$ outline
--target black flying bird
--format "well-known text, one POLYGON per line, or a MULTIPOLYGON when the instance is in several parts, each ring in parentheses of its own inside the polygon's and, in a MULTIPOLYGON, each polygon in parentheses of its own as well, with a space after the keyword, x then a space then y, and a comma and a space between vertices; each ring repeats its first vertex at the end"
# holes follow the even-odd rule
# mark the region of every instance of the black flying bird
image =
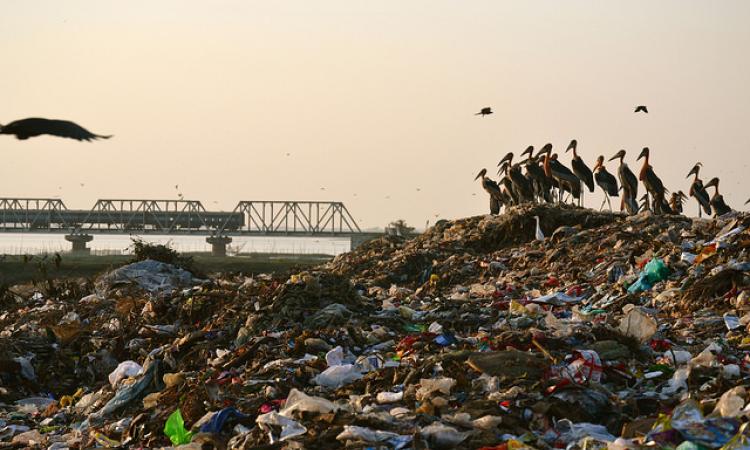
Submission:
POLYGON ((89 141, 99 139, 108 139, 113 136, 98 135, 90 132, 74 122, 62 120, 53 120, 41 118, 29 118, 18 120, 5 125, 0 125, 0 134, 4 134, 15 135, 17 139, 23 140, 45 134, 74 139, 81 141, 89 141))
POLYGON ((640 105, 636 107, 634 112, 636 113, 641 112, 648 113, 647 107, 644 105, 640 105))
POLYGON ((493 114, 493 112, 491 109, 491 107, 485 107, 481 109, 480 112, 474 114, 476 115, 487 116, 485 115, 493 114))

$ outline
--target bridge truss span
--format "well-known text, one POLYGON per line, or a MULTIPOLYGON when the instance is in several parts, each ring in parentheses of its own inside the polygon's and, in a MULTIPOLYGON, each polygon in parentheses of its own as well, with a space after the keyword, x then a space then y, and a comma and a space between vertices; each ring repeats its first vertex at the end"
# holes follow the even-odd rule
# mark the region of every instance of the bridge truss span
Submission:
MULTIPOLYGON (((342 202, 294 201, 240 201, 233 211, 234 214, 242 214, 244 225, 235 231, 240 234, 276 234, 299 235, 348 235, 362 232, 356 221, 342 202)), ((229 229, 223 224, 218 232, 222 233, 229 229)))

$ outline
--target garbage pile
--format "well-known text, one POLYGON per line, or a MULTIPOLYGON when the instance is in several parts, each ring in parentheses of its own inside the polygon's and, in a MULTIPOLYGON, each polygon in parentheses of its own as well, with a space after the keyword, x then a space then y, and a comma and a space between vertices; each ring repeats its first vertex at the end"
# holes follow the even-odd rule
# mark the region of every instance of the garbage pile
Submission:
POLYGON ((102 275, 82 298, 75 289, 53 295, 28 285, 10 287, 13 303, 4 305, 0 319, 0 445, 7 448, 360 449, 631 449, 644 447, 694 449, 750 449, 750 332, 750 216, 736 213, 713 220, 643 214, 628 217, 574 207, 519 206, 502 216, 483 216, 439 223, 415 240, 386 236, 308 272, 252 276, 222 275, 199 278, 168 264, 145 261, 102 275), (546 239, 535 239, 536 215, 546 239))

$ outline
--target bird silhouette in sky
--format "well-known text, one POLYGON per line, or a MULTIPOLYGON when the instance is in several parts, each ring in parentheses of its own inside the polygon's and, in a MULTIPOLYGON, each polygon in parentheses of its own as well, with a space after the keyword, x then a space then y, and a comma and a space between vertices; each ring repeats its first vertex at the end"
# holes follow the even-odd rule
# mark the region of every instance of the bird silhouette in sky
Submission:
POLYGON ((111 135, 100 135, 92 133, 74 122, 63 120, 55 120, 40 118, 29 118, 15 121, 5 125, 0 125, 0 134, 4 134, 15 135, 17 139, 22 140, 46 134, 61 137, 75 139, 79 141, 89 141, 99 139, 108 139, 112 137, 111 135))
POLYGON ((640 105, 636 107, 634 112, 636 113, 641 112, 648 113, 647 107, 644 105, 640 105))
POLYGON ((491 107, 484 107, 477 113, 474 114, 476 115, 480 115, 483 117, 487 115, 493 114, 493 112, 491 109, 491 107))

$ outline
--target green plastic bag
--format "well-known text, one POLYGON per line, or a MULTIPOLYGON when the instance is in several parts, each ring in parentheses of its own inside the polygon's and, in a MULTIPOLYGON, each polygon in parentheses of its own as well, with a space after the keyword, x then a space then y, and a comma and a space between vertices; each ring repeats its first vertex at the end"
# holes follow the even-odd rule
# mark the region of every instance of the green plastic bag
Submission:
POLYGON ((651 285, 656 284, 657 282, 665 280, 669 275, 669 270, 662 260, 658 258, 653 258, 644 268, 645 273, 648 281, 651 285))
POLYGON ((164 432, 170 439, 173 445, 176 446, 189 443, 192 438, 192 433, 184 428, 184 421, 179 408, 169 416, 165 424, 164 432))

